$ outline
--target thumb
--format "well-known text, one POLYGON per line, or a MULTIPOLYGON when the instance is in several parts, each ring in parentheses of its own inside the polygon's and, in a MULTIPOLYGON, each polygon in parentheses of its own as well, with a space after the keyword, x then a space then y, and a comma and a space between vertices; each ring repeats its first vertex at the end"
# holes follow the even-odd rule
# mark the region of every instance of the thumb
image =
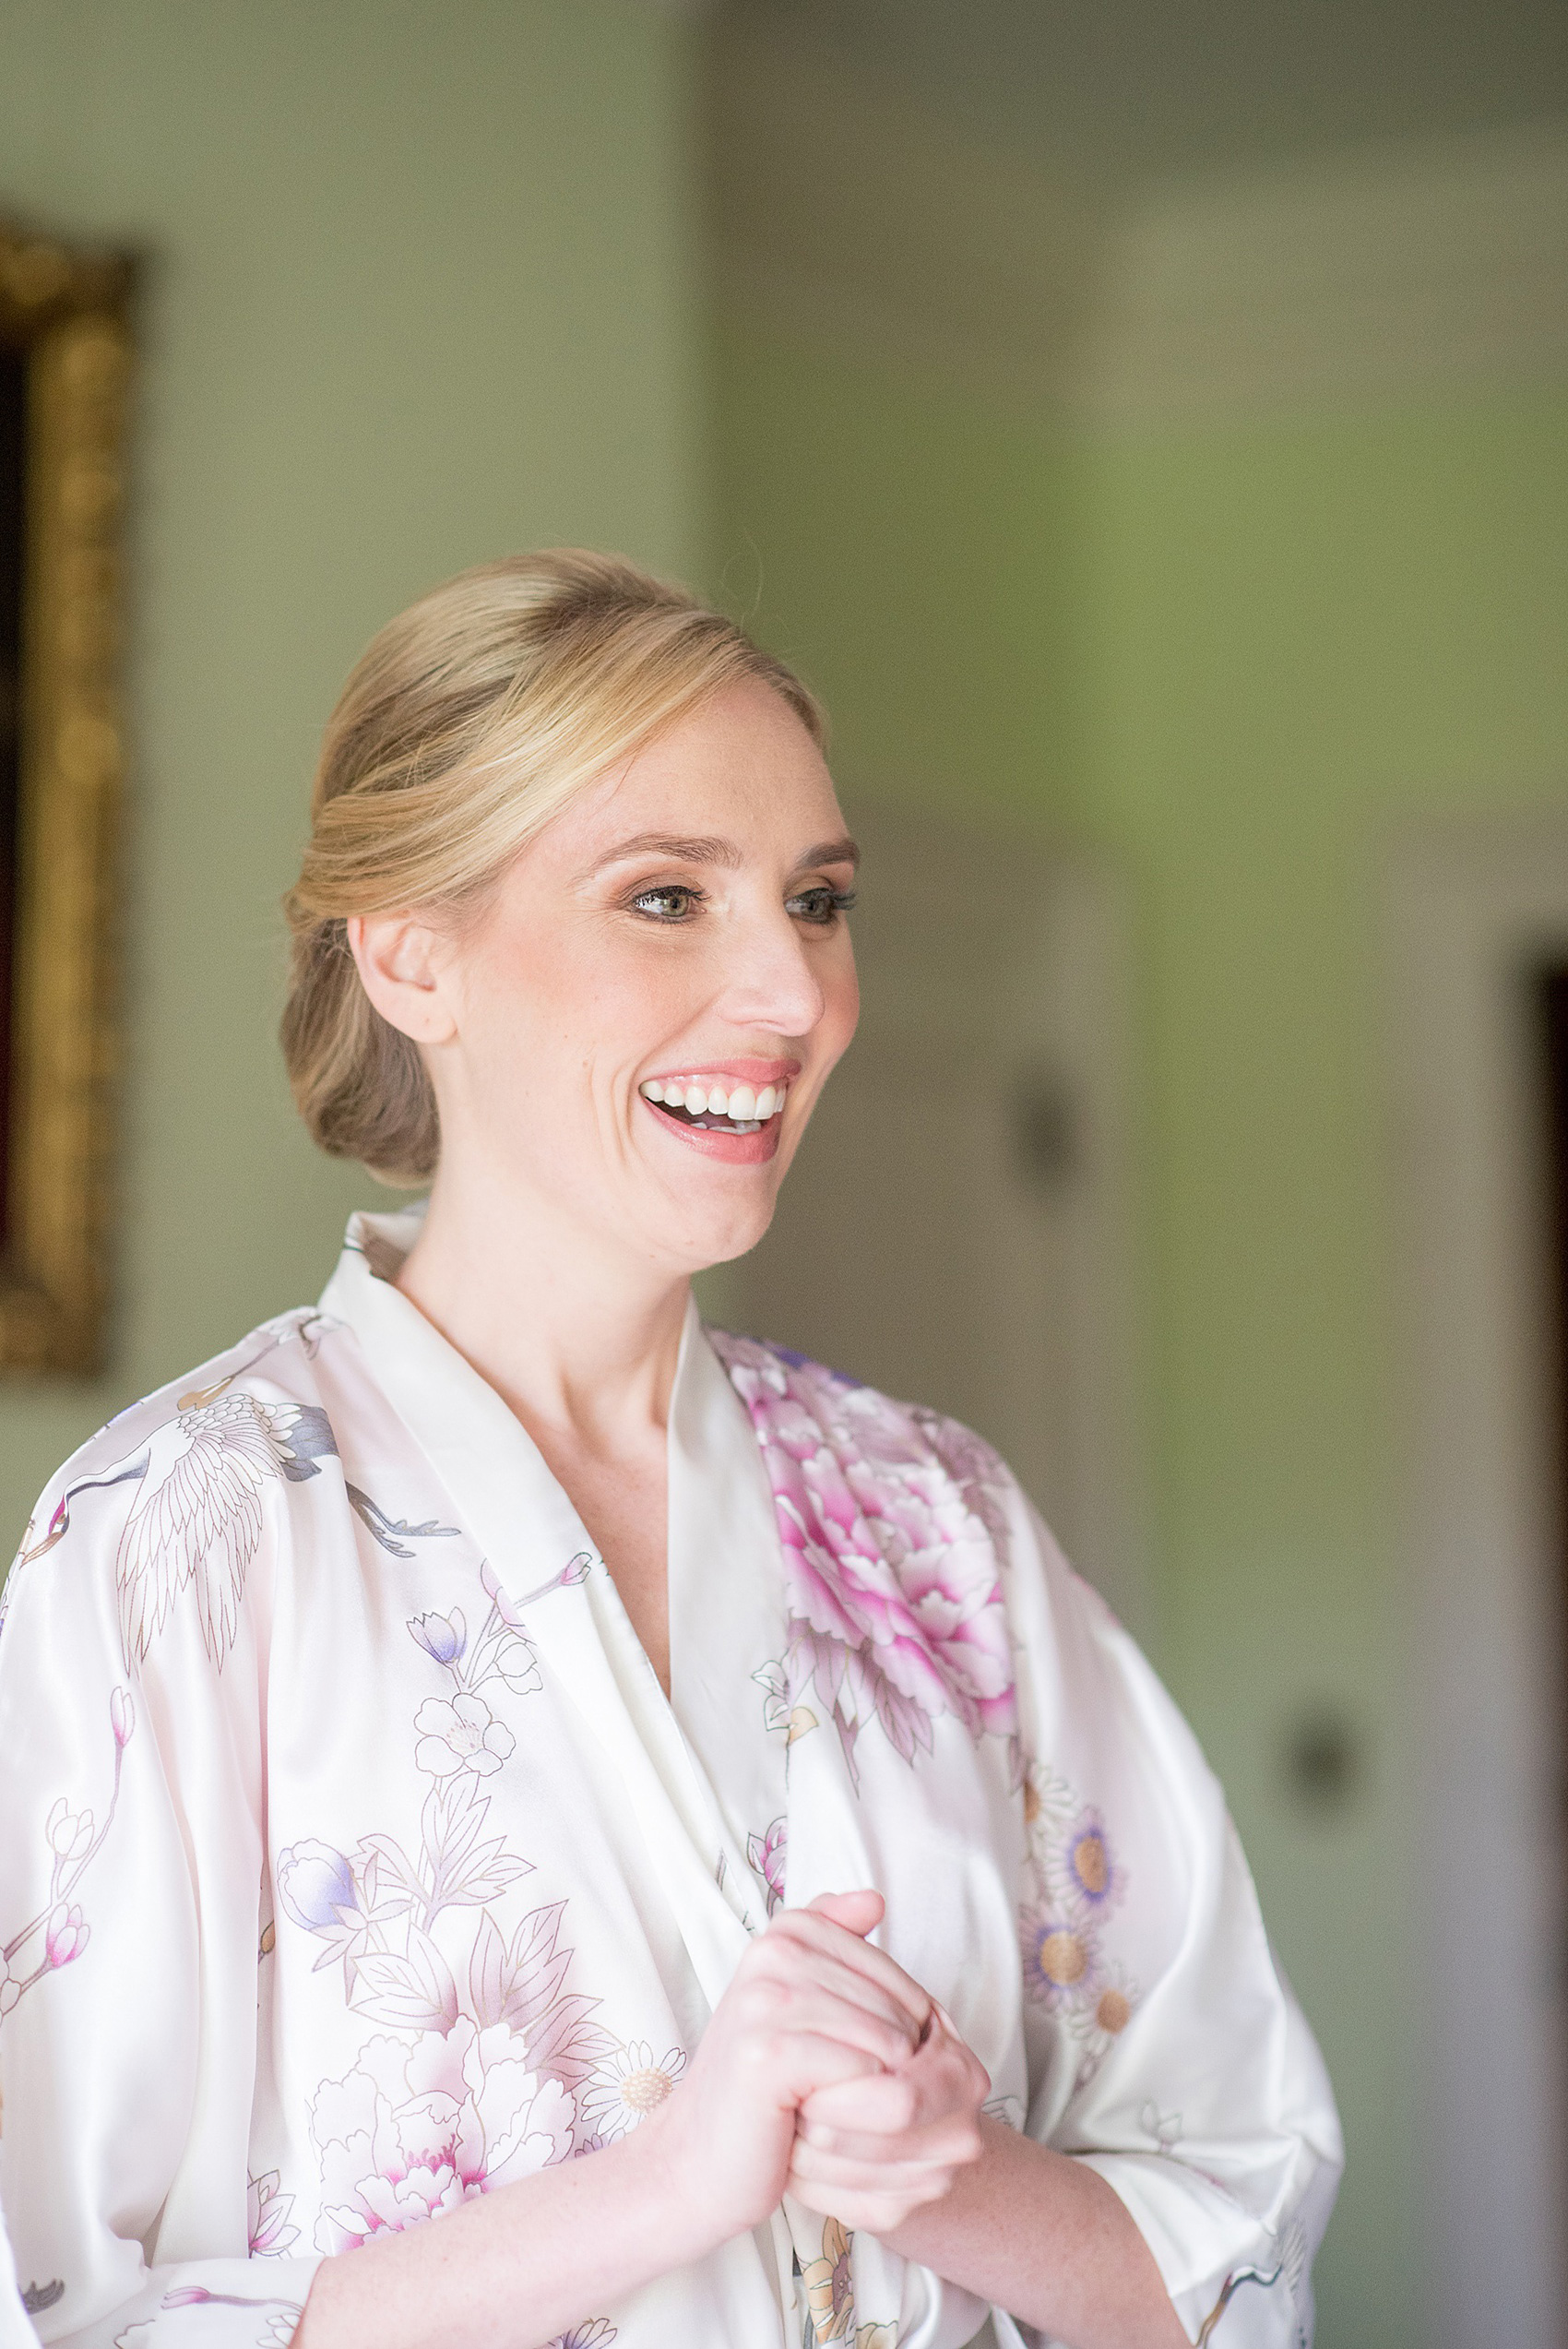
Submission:
POLYGON ((820 1914, 859 1937, 865 1938, 881 1923, 885 1911, 885 1903, 881 1894, 869 1888, 839 1893, 820 1894, 807 1904, 809 1912, 820 1914))

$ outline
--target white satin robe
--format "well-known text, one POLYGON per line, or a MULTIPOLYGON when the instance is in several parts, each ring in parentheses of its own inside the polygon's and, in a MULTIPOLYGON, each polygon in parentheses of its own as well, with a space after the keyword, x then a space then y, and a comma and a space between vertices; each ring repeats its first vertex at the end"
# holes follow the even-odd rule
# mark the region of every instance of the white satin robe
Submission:
MULTIPOLYGON (((677 2082, 742 1950, 779 1902, 872 1883, 886 1896, 885 1947, 944 2003, 992 2076, 992 2110, 1099 2169, 1145 2232, 1191 2338, 1253 2349, 1311 2339, 1309 2270, 1341 2164, 1337 2120, 1319 2055, 1270 1951, 1219 1787, 1136 1647, 1065 1565, 1003 1464, 968 1432, 755 1343, 686 1327, 669 1429, 670 1701, 572 1505, 501 1400, 390 1283, 411 1219, 359 1217, 318 1310, 290 1313, 110 1424, 45 1492, 9 1580, 0 1653, 0 2191, 22 2294, 41 2340, 102 2349, 282 2349, 319 2259, 625 2133, 677 2082)), ((942 2349, 1030 2337, 934 2275, 794 2208, 563 2335, 565 2349, 942 2349)))

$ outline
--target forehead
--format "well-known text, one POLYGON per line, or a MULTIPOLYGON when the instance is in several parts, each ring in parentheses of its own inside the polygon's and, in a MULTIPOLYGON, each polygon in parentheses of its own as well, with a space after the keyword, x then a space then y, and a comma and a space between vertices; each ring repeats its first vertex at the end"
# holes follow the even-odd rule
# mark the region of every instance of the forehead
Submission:
POLYGON ((820 750, 803 723, 778 693, 758 680, 729 690, 699 706, 620 766, 576 794, 536 844, 572 864, 602 859, 621 842, 645 834, 723 837, 745 855, 793 854, 844 829, 831 777, 820 750))

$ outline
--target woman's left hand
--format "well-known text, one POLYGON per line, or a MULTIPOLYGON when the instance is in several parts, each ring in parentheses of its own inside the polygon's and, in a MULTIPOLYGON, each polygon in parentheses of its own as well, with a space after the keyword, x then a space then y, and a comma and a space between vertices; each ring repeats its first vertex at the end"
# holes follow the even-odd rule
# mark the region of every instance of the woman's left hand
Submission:
POLYGON ((959 2172, 981 2156, 980 2112, 991 2087, 988 2075, 942 2008, 932 2003, 928 2033, 914 2053, 895 2069, 829 2086, 814 2093, 800 2110, 787 2190, 802 2204, 850 2228, 885 2236, 900 2227, 912 2212, 946 2195, 959 2172))

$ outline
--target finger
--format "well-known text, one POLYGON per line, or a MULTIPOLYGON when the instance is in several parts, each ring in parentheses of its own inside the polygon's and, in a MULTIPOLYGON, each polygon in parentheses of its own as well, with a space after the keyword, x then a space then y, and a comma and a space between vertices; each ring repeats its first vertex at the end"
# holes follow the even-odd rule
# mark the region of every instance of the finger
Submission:
POLYGON ((919 2087, 906 2069, 895 2067, 867 2080, 863 2093, 844 2093, 835 2086, 815 2093, 802 2109, 802 2133, 828 2132, 838 2129, 886 2136, 903 2133, 940 2116, 923 2109, 919 2087))
POLYGON ((813 1982, 771 1982, 765 1979, 748 1985, 740 1998, 736 2019, 754 2044, 764 2047, 801 2034, 831 2040, 871 2057, 870 2069, 888 2069, 901 2065, 909 2056, 909 2023, 888 2021, 857 2002, 838 1997, 813 1982))
POLYGON ((790 2178, 818 2188, 837 2188, 860 2193, 880 2192, 906 2197, 924 2194, 932 2199, 948 2190, 960 2164, 952 2161, 898 2162, 857 2159, 826 2152, 798 2140, 790 2164, 790 2178))
POLYGON ((831 1954, 789 1938, 759 1943, 752 1971, 792 1991, 810 1985, 859 2006, 898 2030, 904 2059, 913 2056, 921 2042, 921 2028, 909 2008, 875 1977, 831 1954))
MULTIPOLYGON (((782 1911, 768 1928, 768 1934, 818 1950, 877 1982, 901 2004, 918 2024, 923 2026, 933 2009, 933 1999, 894 1959, 814 1907, 782 1911)), ((822 1898, 842 1900, 851 1896, 840 1895, 822 1898)))
POLYGON ((799 2144, 811 2155, 868 2164, 882 2167, 930 2164, 966 2166, 979 2157, 984 2147, 979 2130, 969 2118, 949 2116, 921 2128, 897 2133, 801 2126, 798 2130, 799 2144))
POLYGON ((808 1913, 819 1914, 860 1938, 865 1937, 881 1923, 885 1913, 885 1902, 882 1895, 866 1887, 841 1893, 829 1892, 818 1895, 807 1906, 808 1913))
POLYGON ((765 2058, 764 2069, 776 2110, 797 2110, 805 2098, 821 2087, 867 2076, 877 2069, 876 2057, 835 2036, 802 2031, 783 2033, 765 2058))
POLYGON ((833 2096, 814 2103, 804 2116, 809 2123, 886 2134, 909 2130, 958 2114, 971 2116, 982 2102, 990 2084, 981 2068, 955 2051, 939 2061, 929 2061, 923 2053, 891 2068, 859 2097, 833 2096))

